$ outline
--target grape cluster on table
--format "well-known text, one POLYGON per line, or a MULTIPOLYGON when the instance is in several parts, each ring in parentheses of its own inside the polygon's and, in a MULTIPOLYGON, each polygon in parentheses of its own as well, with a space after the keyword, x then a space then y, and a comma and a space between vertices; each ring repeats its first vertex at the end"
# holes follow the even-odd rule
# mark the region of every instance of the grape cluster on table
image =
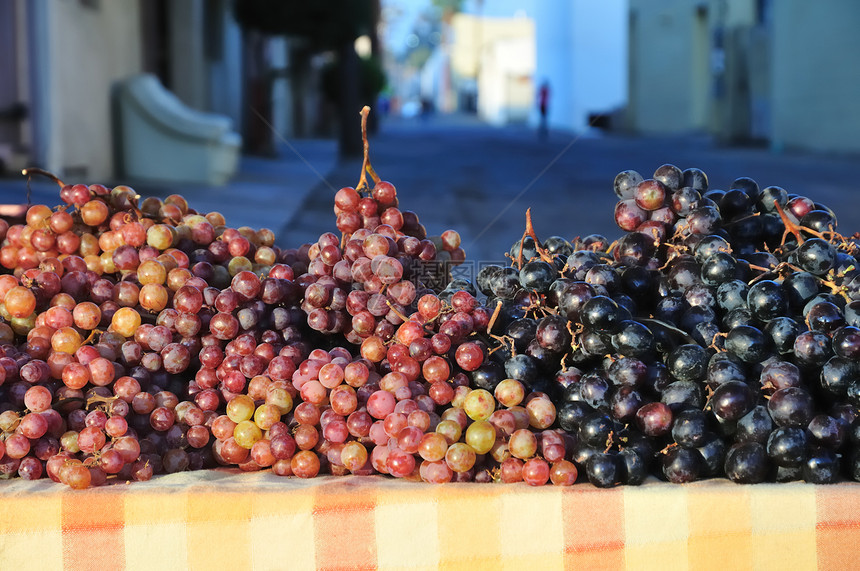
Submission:
POLYGON ((529 218, 526 232, 509 251, 510 265, 486 265, 473 280, 451 279, 450 270, 466 258, 455 230, 430 238, 415 213, 400 208, 395 186, 376 177, 365 157, 360 184, 339 190, 333 199, 337 230, 298 248, 280 249, 271 230, 229 227, 221 213, 196 213, 180 195, 141 199, 131 188, 60 184, 61 206, 32 205, 21 222, 0 221, 0 432, 0 477, 49 478, 79 489, 115 481, 147 480, 157 474, 229 466, 290 476, 383 474, 435 483, 463 481, 569 485, 586 479, 599 487, 640 483, 651 474, 675 483, 723 475, 737 482, 860 479, 860 421, 860 272, 856 266, 856 242, 836 233, 836 216, 824 206, 744 178, 734 181, 729 191, 709 190, 705 172, 662 165, 649 180, 630 170, 617 175, 615 219, 625 235, 612 243, 604 236, 538 241, 529 218))
POLYGON ((519 378, 531 391, 546 392, 558 407, 557 424, 574 442, 569 456, 594 485, 639 484, 650 474, 677 483, 718 476, 744 483, 799 480, 823 484, 860 476, 860 267, 857 263, 858 235, 847 238, 837 233, 836 215, 827 207, 773 185, 762 189, 748 177, 733 180, 728 191, 709 189, 705 172, 664 164, 648 180, 634 170, 619 173, 614 182, 616 224, 627 233, 612 243, 599 234, 571 241, 555 236, 540 244, 531 227, 510 249, 511 267, 487 266, 477 275, 476 286, 500 313, 493 330, 497 376, 519 378))

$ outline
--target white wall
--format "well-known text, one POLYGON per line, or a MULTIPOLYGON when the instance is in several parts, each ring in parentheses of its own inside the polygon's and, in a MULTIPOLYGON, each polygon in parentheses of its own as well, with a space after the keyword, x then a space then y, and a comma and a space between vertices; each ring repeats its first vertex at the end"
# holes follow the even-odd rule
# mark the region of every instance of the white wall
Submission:
MULTIPOLYGON (((535 0, 537 63, 535 78, 536 87, 547 79, 551 86, 549 121, 552 127, 581 130, 586 127, 589 113, 610 111, 625 104, 627 97, 627 0, 602 0, 598 2, 590 0, 535 0)), ((533 117, 537 121, 536 107, 533 117)))
POLYGON ((206 109, 209 102, 207 94, 206 69, 201 63, 205 60, 204 36, 199 31, 204 20, 204 9, 203 0, 171 0, 168 4, 168 15, 169 45, 171 62, 170 71, 170 79, 171 91, 186 104, 195 109, 206 109))
MULTIPOLYGON (((550 85, 550 101, 548 119, 550 126, 561 128, 576 128, 581 125, 574 114, 574 73, 573 40, 572 36, 574 5, 574 1, 556 2, 549 0, 537 0, 535 14, 536 28, 536 59, 535 86, 540 86, 547 80, 550 85)), ((538 122, 537 107, 534 108, 534 122, 538 122)))
POLYGON ((756 2, 752 0, 701 0, 697 2, 686 0, 630 0, 629 33, 630 53, 628 124, 634 130, 645 133, 676 133, 707 130, 725 141, 744 139, 765 129, 761 98, 765 92, 751 73, 767 69, 764 60, 768 54, 750 54, 755 35, 761 31, 756 25, 756 2), (751 100, 758 96, 756 113, 751 117, 751 100))
POLYGON ((860 96, 860 74, 857 67, 860 56, 860 36, 857 32, 857 26, 860 21, 860 2, 852 1, 826 0, 807 2, 800 0, 781 0, 773 2, 772 86, 772 144, 775 148, 798 147, 823 151, 860 152, 860 117, 857 107, 860 96))
POLYGON ((478 113, 481 118, 499 126, 509 122, 521 122, 527 119, 534 103, 533 82, 536 64, 535 47, 535 23, 528 13, 519 12, 512 16, 497 16, 477 17, 466 14, 455 14, 452 23, 452 38, 450 66, 454 82, 462 90, 464 86, 464 80, 472 80, 477 73, 478 113))
MULTIPOLYGON (((287 76, 282 75, 272 81, 272 125, 277 133, 276 140, 291 135, 292 101, 287 76)), ((269 62, 273 69, 282 70, 287 68, 289 64, 288 57, 288 45, 286 37, 277 37, 269 39, 268 50, 269 62)))
POLYGON ((223 35, 221 39, 221 60, 208 60, 209 70, 208 94, 209 98, 207 110, 229 116, 234 122, 234 129, 239 130, 242 120, 242 32, 233 15, 232 3, 226 0, 207 0, 209 6, 217 6, 221 11, 223 35))
POLYGON ((48 2, 44 13, 49 33, 40 40, 47 43, 47 66, 39 70, 48 93, 48 121, 46 136, 46 168, 61 175, 70 170, 84 175, 89 183, 103 180, 113 174, 111 103, 111 88, 115 82, 140 71, 142 66, 139 3, 104 1, 92 7, 76 2, 48 2))
POLYGON ((631 0, 630 33, 631 68, 630 73, 630 104, 634 130, 647 133, 666 133, 687 131, 695 128, 696 106, 693 101, 691 88, 694 80, 693 39, 695 5, 687 0, 665 0, 657 3, 646 0, 631 0))
POLYGON ((479 113, 482 118, 495 125, 502 125, 513 122, 523 122, 528 119, 533 102, 534 84, 532 79, 535 67, 535 50, 533 38, 525 38, 503 39, 495 42, 485 48, 478 81, 479 96, 478 101, 479 113))
POLYGON ((574 94, 573 105, 574 127, 585 126, 589 113, 611 111, 626 104, 627 92, 627 0, 603 0, 596 2, 585 0, 577 0, 574 5, 573 39, 574 73, 574 94))

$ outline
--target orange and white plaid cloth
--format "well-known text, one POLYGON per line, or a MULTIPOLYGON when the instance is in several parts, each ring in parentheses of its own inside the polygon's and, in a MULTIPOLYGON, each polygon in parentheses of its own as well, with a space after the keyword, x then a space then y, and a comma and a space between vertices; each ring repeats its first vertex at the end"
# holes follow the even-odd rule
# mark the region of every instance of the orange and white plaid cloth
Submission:
POLYGON ((660 569, 860 569, 860 483, 847 483, 831 486, 792 484, 737 485, 721 479, 678 486, 652 480, 642 486, 599 490, 584 482, 571 487, 470 484, 429 485, 375 477, 280 478, 266 472, 247 474, 229 470, 212 470, 158 477, 148 482, 75 491, 45 480, 0 482, 0 570, 47 569, 228 569, 289 570, 316 569, 660 569))

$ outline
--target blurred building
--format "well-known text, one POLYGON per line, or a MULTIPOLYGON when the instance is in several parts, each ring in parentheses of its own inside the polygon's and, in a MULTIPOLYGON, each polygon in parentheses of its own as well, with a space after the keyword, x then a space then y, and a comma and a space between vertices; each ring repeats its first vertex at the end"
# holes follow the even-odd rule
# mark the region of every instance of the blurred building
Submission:
POLYGON ((853 73, 853 63, 860 54, 860 38, 852 30, 860 20, 860 3, 844 0, 809 3, 801 0, 656 0, 629 0, 629 91, 626 123, 633 131, 647 133, 707 132, 726 142, 763 141, 775 149, 802 148, 821 151, 860 152, 860 140, 855 136, 860 124, 854 105, 860 98, 860 74, 853 73))
POLYGON ((534 20, 525 16, 509 18, 482 17, 463 13, 455 14, 451 23, 450 67, 451 71, 451 88, 457 92, 457 100, 464 106, 476 105, 477 112, 484 119, 493 124, 501 124, 527 121, 533 107, 535 86, 534 79, 536 64, 535 41, 535 25, 534 20))
MULTIPOLYGON (((629 71, 627 121, 632 130, 647 133, 669 133, 706 130, 711 112, 711 100, 716 99, 711 79, 715 72, 724 68, 724 54, 711 49, 710 43, 714 41, 713 18, 707 2, 698 3, 687 0, 630 0, 629 27, 629 71)), ((753 3, 742 0, 731 5, 753 3)))
MULTIPOLYGON (((295 122, 293 102, 315 88, 311 81, 290 81, 299 77, 288 65, 298 42, 243 33, 234 18, 232 0, 0 0, 0 165, 12 173, 23 165, 43 167, 64 177, 96 181, 118 176, 114 114, 112 110, 112 95, 119 81, 142 72, 152 72, 166 88, 192 109, 228 116, 247 141, 256 135, 272 140, 272 128, 251 114, 253 109, 265 110, 274 131, 289 135, 295 122), (261 129, 261 134, 249 131, 252 126, 261 129)), ((299 113, 310 124, 317 110, 308 97, 307 113, 299 113)))
POLYGON ((444 21, 433 35, 438 41, 418 47, 429 52, 417 73, 410 73, 410 62, 396 66, 391 76, 399 81, 396 87, 404 99, 417 98, 426 107, 442 113, 459 112, 474 113, 491 124, 523 123, 528 120, 534 101, 535 47, 535 23, 530 17, 488 17, 456 12, 444 21))
MULTIPOLYGON (((550 87, 549 122, 550 127, 579 131, 586 129, 594 116, 620 115, 627 97, 627 0, 498 0, 483 2, 479 0, 466 12, 455 14, 442 26, 439 43, 421 67, 420 82, 400 84, 403 96, 418 90, 421 97, 431 100, 437 110, 470 112, 493 124, 526 123, 537 124, 539 119, 536 97, 539 86, 546 82, 550 87)), ((396 72, 391 75, 408 80, 408 73, 396 72)))
POLYGON ((152 72, 187 105, 199 110, 215 111, 239 120, 241 63, 240 32, 229 16, 230 6, 226 0, 199 0, 124 2, 85 0, 62 2, 43 0, 0 0, 0 53, 5 54, 0 60, 0 108, 16 103, 26 110, 26 116, 17 122, 4 121, 0 143, 6 146, 13 162, 40 165, 63 176, 73 176, 96 180, 114 176, 115 164, 111 94, 118 81, 144 71, 152 72))
MULTIPOLYGON (((533 0, 536 26, 536 85, 548 81, 551 88, 549 119, 550 126, 579 131, 583 130, 599 116, 618 116, 626 104, 627 95, 627 20, 628 0, 533 0)), ((535 107, 532 121, 537 122, 535 107)))
POLYGON ((771 22, 771 143, 776 147, 803 147, 816 150, 860 152, 860 115, 857 111, 857 104, 860 99, 860 74, 856 65, 860 55, 860 37, 855 30, 860 22, 860 3, 850 0, 830 0, 819 2, 804 2, 800 0, 773 0, 771 22))

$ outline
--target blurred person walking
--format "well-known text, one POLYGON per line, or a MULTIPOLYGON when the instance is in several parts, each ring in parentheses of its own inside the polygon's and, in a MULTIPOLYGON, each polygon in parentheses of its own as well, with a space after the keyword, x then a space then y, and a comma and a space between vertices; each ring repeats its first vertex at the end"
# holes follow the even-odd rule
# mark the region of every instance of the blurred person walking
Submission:
POLYGON ((540 120, 538 132, 538 135, 541 140, 546 139, 548 135, 548 117, 550 94, 550 88, 548 80, 544 80, 539 89, 538 94, 538 104, 540 115, 540 120))

